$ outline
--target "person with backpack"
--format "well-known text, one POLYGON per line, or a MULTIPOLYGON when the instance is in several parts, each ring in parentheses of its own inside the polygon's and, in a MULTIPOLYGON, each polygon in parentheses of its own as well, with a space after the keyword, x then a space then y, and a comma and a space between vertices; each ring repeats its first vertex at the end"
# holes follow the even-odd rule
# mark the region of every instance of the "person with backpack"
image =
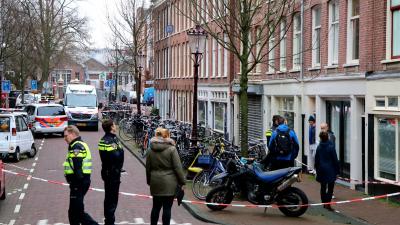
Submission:
POLYGON ((271 159, 270 166, 270 170, 275 170, 294 166, 295 164, 294 162, 298 154, 299 150, 299 142, 297 136, 294 131, 287 126, 284 122, 285 121, 283 117, 279 117, 279 125, 272 135, 268 146, 269 150, 269 154, 271 159))

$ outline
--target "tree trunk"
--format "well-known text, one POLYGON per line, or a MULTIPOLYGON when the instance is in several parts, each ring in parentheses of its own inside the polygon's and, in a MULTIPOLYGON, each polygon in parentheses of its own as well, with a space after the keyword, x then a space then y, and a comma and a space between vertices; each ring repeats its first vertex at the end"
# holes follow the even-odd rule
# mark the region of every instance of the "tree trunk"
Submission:
POLYGON ((241 153, 243 157, 247 157, 248 155, 248 100, 247 91, 248 87, 247 68, 247 62, 243 63, 242 62, 242 66, 240 78, 240 90, 239 95, 240 117, 240 134, 241 136, 240 141, 241 153))

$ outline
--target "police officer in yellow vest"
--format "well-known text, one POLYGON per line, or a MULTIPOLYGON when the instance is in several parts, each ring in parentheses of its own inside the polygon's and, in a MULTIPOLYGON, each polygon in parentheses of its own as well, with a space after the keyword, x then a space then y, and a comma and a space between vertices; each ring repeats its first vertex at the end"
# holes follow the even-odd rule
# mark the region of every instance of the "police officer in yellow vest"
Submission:
POLYGON ((98 225, 98 223, 91 218, 91 216, 84 211, 84 197, 90 186, 90 177, 92 170, 92 159, 89 147, 80 137, 78 128, 75 126, 69 126, 64 129, 64 138, 68 145, 68 152, 64 164, 64 172, 66 179, 70 186, 70 202, 68 214, 70 225, 78 225, 82 224, 87 225, 98 225))
POLYGON ((115 221, 115 213, 117 206, 118 202, 118 198, 119 188, 121 182, 120 180, 124 159, 124 153, 123 149, 118 140, 116 136, 116 127, 113 120, 109 119, 102 122, 102 127, 105 132, 105 134, 100 140, 98 144, 99 152, 102 163, 101 175, 104 182, 105 196, 104 203, 104 207, 105 225, 114 225, 115 221))

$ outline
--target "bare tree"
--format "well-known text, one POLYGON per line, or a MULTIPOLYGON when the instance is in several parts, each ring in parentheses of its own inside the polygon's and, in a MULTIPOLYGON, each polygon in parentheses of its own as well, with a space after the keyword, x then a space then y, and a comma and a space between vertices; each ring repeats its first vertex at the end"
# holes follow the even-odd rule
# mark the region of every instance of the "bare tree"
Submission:
POLYGON ((14 53, 9 59, 8 65, 13 69, 14 74, 6 74, 7 79, 10 79, 13 84, 18 88, 16 89, 22 90, 22 101, 24 102, 24 90, 26 81, 29 77, 33 78, 35 71, 37 67, 35 61, 36 56, 35 51, 36 48, 33 41, 32 36, 34 29, 32 25, 32 19, 31 12, 29 6, 22 2, 18 2, 15 6, 16 13, 14 18, 18 23, 18 30, 14 30, 15 39, 11 45, 9 50, 14 53))
POLYGON ((196 24, 201 26, 207 33, 210 37, 214 39, 227 50, 233 54, 240 64, 240 75, 239 79, 240 87, 239 95, 240 113, 240 145, 243 156, 248 154, 248 98, 247 94, 249 74, 253 72, 259 64, 263 63, 267 65, 275 59, 269 59, 269 52, 274 50, 284 35, 280 35, 281 32, 286 33, 290 26, 292 19, 291 17, 295 7, 296 0, 265 1, 261 0, 216 0, 208 1, 188 0, 190 3, 190 9, 188 14, 177 8, 181 15, 188 17, 196 24), (287 25, 281 29, 281 21, 287 20, 287 25), (272 49, 269 45, 272 38, 276 38, 272 49))
POLYGON ((41 73, 39 85, 48 80, 49 73, 57 60, 63 55, 74 50, 78 46, 86 47, 88 39, 86 26, 87 22, 86 18, 80 16, 77 9, 72 5, 77 0, 28 0, 32 11, 33 25, 35 29, 33 36, 37 54, 37 58, 41 73))
POLYGON ((120 51, 124 50, 124 54, 121 54, 123 62, 130 66, 132 72, 133 70, 136 84, 137 102, 137 113, 141 114, 140 96, 141 94, 141 77, 140 66, 145 66, 140 64, 140 57, 143 57, 146 50, 146 46, 149 32, 147 32, 148 27, 148 23, 151 13, 150 9, 145 9, 144 0, 120 0, 116 5, 118 13, 112 17, 109 14, 107 17, 109 25, 113 35, 117 38, 122 45, 120 51))

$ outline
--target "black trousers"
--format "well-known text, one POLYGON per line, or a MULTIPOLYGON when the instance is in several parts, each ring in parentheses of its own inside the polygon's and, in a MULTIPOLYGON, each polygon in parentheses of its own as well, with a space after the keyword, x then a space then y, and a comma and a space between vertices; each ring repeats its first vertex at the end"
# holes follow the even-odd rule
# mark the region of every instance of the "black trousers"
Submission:
POLYGON ((173 204, 174 198, 174 196, 153 196, 153 205, 151 213, 151 225, 157 225, 161 208, 163 209, 162 222, 163 225, 170 225, 171 215, 171 209, 173 204))
POLYGON ((325 182, 321 182, 321 188, 320 190, 321 200, 323 203, 330 202, 331 202, 334 189, 335 182, 331 182, 329 183, 325 182))
POLYGON ((104 182, 105 196, 104 203, 104 207, 105 225, 114 225, 115 221, 115 212, 117 207, 118 201, 120 183, 120 179, 110 180, 106 179, 104 182))
POLYGON ((68 214, 70 225, 98 225, 98 223, 94 220, 93 220, 91 216, 84 211, 84 197, 88 190, 90 186, 90 179, 85 178, 83 182, 74 182, 70 184, 70 203, 69 207, 68 214))

